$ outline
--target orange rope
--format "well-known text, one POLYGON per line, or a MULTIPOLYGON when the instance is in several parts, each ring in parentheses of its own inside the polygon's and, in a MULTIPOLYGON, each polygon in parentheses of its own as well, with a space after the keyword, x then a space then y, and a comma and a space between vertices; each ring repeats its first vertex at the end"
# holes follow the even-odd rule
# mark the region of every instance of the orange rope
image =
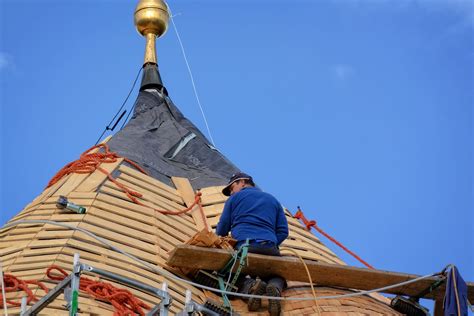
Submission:
POLYGON ((360 262, 370 269, 374 269, 374 267, 373 267, 353 252, 325 232, 319 227, 317 226, 316 221, 313 220, 309 221, 304 215, 301 209, 298 206, 298 210, 294 216, 295 218, 300 219, 302 220, 308 231, 311 230, 311 227, 315 228, 316 230, 347 252, 355 258, 360 262))
MULTIPOLYGON (((110 152, 108 145, 104 144, 99 144, 94 146, 82 153, 79 159, 72 162, 63 167, 49 182, 46 188, 50 187, 58 181, 64 176, 72 173, 85 174, 94 172, 97 169, 106 174, 110 174, 106 171, 98 166, 102 163, 113 163, 117 161, 121 156, 114 152, 110 152), (98 152, 92 153, 90 152, 95 149, 104 149, 104 152, 98 152)), ((132 165, 140 171, 145 174, 147 174, 147 172, 134 162, 129 159, 125 158, 123 159, 132 165)))
MULTIPOLYGON (((73 173, 85 174, 95 172, 93 171, 98 170, 106 175, 111 182, 112 182, 125 193, 130 200, 136 204, 152 209, 162 214, 169 215, 178 215, 183 214, 193 209, 195 205, 199 205, 199 210, 204 222, 206 222, 206 217, 202 208, 201 201, 201 192, 196 193, 194 203, 185 209, 176 211, 171 211, 153 208, 139 201, 138 198, 142 197, 141 193, 132 190, 123 184, 119 182, 106 170, 100 167, 100 163, 114 163, 121 157, 116 153, 110 151, 108 145, 102 143, 94 146, 82 153, 79 159, 68 164, 59 171, 48 183, 47 188, 53 185, 66 175, 73 173), (91 151, 98 148, 99 149, 103 149, 103 152, 99 152, 91 153, 91 151)), ((146 175, 148 173, 134 162, 124 157, 124 160, 146 175)))
MULTIPOLYGON (((37 301, 39 300, 36 296, 28 286, 28 284, 34 284, 38 286, 43 289, 48 294, 48 288, 42 283, 36 280, 22 280, 10 274, 4 274, 4 278, 5 290, 6 293, 11 292, 24 291, 27 296, 27 304, 33 301, 37 301)), ((6 302, 13 306, 21 306, 22 303, 7 299, 6 302)), ((0 292, 0 307, 3 307, 3 297, 0 292)))
MULTIPOLYGON (((109 283, 101 281, 95 281, 85 277, 81 277, 79 286, 80 290, 88 293, 96 299, 111 303, 115 309, 114 316, 138 315, 145 315, 144 309, 150 310, 151 307, 136 297, 128 290, 118 288, 109 283)), ((61 281, 68 276, 67 272, 54 264, 47 269, 46 275, 52 280, 61 281), (53 273, 54 270, 57 270, 61 274, 53 273)))

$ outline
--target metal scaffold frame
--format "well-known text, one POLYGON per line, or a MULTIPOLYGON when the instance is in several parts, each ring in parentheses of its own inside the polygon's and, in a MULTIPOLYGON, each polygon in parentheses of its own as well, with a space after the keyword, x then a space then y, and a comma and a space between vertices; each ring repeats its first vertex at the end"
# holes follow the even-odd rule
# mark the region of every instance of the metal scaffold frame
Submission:
POLYGON ((70 274, 36 303, 26 311, 26 296, 22 301, 21 316, 28 316, 37 314, 62 293, 63 293, 67 303, 66 307, 69 311, 69 316, 76 316, 78 309, 78 297, 79 285, 81 273, 86 272, 96 274, 104 277, 135 288, 156 296, 161 299, 160 303, 152 308, 146 315, 149 316, 157 315, 164 316, 168 315, 169 307, 171 304, 172 299, 167 291, 167 284, 163 283, 162 289, 156 288, 135 280, 128 278, 100 269, 90 266, 79 261, 79 254, 74 254, 73 272, 70 274))

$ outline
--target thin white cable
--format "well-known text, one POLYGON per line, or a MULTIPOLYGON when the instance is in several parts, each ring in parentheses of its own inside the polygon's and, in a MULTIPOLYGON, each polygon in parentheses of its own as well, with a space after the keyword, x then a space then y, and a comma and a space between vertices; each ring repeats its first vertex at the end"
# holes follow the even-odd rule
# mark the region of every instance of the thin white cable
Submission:
MULTIPOLYGON (((150 270, 160 274, 165 277, 178 281, 183 282, 196 287, 218 293, 222 293, 238 297, 257 298, 278 300, 299 301, 314 300, 314 297, 308 298, 303 298, 299 297, 295 298, 279 297, 272 297, 260 295, 254 295, 224 291, 196 283, 179 277, 167 271, 160 267, 154 266, 112 245, 102 238, 90 232, 85 229, 49 220, 20 220, 12 222, 6 224, 3 228, 11 227, 23 224, 48 224, 63 227, 81 232, 97 240, 105 245, 109 248, 124 255, 129 258, 138 262, 150 270)), ((417 282, 424 279, 437 275, 439 273, 434 273, 410 280, 380 288, 352 293, 339 295, 327 296, 320 296, 315 299, 334 299, 360 296, 376 292, 380 292, 385 290, 402 286, 417 282)))
POLYGON ((176 35, 181 48, 182 53, 190 76, 192 85, 196 99, 203 117, 209 136, 210 140, 212 143, 213 147, 216 147, 215 143, 212 136, 208 123, 207 119, 200 101, 197 91, 193 76, 185 51, 182 41, 175 23, 174 21, 174 17, 171 10, 170 6, 165 2, 168 8, 168 10, 170 14, 170 19, 172 23, 176 35))
POLYGON ((1 260, 0 263, 0 270, 1 288, 2 296, 3 300, 4 312, 6 316, 8 316, 8 312, 7 308, 6 299, 5 288, 4 281, 3 266, 1 260))

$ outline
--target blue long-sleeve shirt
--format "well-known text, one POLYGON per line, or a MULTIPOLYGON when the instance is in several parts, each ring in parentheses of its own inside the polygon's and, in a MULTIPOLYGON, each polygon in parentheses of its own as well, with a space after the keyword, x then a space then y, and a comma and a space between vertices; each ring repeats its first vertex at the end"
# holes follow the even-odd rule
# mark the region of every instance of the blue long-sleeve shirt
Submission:
POLYGON ((226 236, 231 231, 232 237, 238 241, 245 241, 247 238, 252 239, 273 241, 276 245, 280 245, 288 236, 288 224, 282 207, 278 200, 270 194, 263 192, 259 189, 254 187, 246 187, 231 196, 226 202, 216 230, 217 235, 226 236))

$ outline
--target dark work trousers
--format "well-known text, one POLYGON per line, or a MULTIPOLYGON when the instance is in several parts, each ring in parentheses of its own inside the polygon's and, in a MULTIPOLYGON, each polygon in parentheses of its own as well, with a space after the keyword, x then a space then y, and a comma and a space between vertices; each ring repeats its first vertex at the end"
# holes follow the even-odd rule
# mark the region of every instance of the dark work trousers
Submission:
MULTIPOLYGON (((248 252, 258 254, 273 256, 281 256, 279 249, 274 243, 270 242, 257 242, 250 240, 249 245, 248 252)), ((240 276, 236 284, 239 289, 239 292, 248 294, 249 290, 256 279, 243 276, 240 276)), ((276 275, 261 279, 269 285, 272 285, 278 288, 281 293, 286 286, 286 280, 279 276, 276 275)), ((243 242, 236 245, 237 250, 243 242)))

